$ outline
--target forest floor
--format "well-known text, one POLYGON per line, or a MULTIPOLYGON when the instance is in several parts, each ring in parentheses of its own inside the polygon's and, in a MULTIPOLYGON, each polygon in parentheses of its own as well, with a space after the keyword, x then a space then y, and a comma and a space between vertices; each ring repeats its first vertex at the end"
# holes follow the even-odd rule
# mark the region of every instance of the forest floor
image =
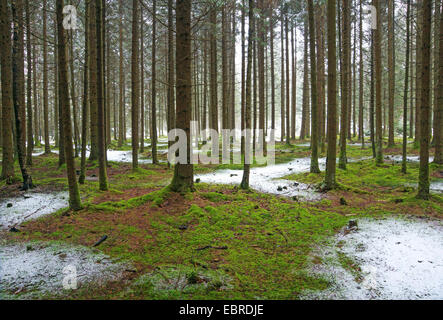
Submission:
MULTIPOLYGON (((434 192, 430 201, 415 200, 418 173, 417 150, 408 145, 408 174, 402 174, 398 156, 401 152, 401 145, 385 150, 385 165, 375 166, 370 148, 353 145, 348 147, 350 162, 346 171, 338 170, 336 176, 341 188, 325 194, 316 191, 316 186, 325 176, 309 174, 304 161, 311 154, 305 141, 290 145, 276 144, 276 165, 271 168, 254 167, 252 179, 257 176, 257 190, 243 191, 236 186, 240 165, 196 165, 195 170, 197 182, 195 193, 184 195, 173 193, 167 188, 174 172, 164 163, 154 165, 143 161, 137 171, 132 171, 128 153, 123 162, 110 161, 108 169, 110 192, 98 192, 98 166, 94 161, 87 164, 87 183, 80 188, 84 209, 75 213, 66 211, 67 202, 65 166, 58 167, 58 154, 34 156, 31 170, 36 188, 25 194, 18 191, 19 182, 11 186, 0 185, 0 298, 11 299, 41 298, 98 299, 344 299, 366 298, 373 299, 443 298, 443 224, 443 199, 442 195, 443 167, 430 164, 434 192), (62 284, 66 266, 76 266, 79 289, 64 290, 62 284), (213 176, 222 177, 222 182, 213 183, 213 176), (9 232, 13 226, 18 232, 9 232)), ((115 152, 129 152, 126 146, 115 152)), ((160 159, 166 161, 166 153, 161 153, 160 159)), ((150 159, 148 151, 141 159, 150 159)))

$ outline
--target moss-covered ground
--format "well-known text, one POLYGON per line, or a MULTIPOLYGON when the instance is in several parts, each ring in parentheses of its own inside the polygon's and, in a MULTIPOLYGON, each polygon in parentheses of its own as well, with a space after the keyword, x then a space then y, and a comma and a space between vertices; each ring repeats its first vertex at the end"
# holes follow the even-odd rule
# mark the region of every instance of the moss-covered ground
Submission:
MULTIPOLYGON (((329 241, 330 237, 347 225, 348 221, 356 217, 392 214, 414 214, 443 218, 442 195, 434 195, 430 201, 415 200, 415 185, 418 175, 418 164, 408 163, 408 175, 400 173, 401 165, 389 162, 377 168, 372 160, 349 163, 347 171, 338 170, 336 175, 341 188, 323 195, 321 202, 299 202, 275 196, 240 190, 236 187, 196 184, 196 192, 184 195, 173 193, 167 188, 172 176, 172 170, 166 164, 154 165, 143 164, 134 172, 129 164, 110 162, 108 167, 110 192, 98 192, 98 170, 96 162, 88 162, 86 184, 80 187, 84 209, 76 213, 64 210, 22 225, 20 233, 3 235, 13 241, 55 241, 92 247, 104 234, 109 237, 97 249, 116 260, 128 262, 133 266, 121 280, 98 287, 81 288, 75 292, 54 294, 43 298, 100 299, 298 299, 304 289, 321 290, 331 285, 325 279, 314 277, 308 272, 311 263, 321 263, 312 254, 314 248, 329 241)), ((39 192, 66 190, 65 168, 58 168, 58 155, 53 154, 35 157, 31 171, 39 192)), ((310 156, 309 148, 295 145, 276 144, 276 163, 285 163, 295 158, 310 156)), ((286 177, 295 181, 313 184, 319 184, 325 176, 305 173, 286 177)), ((348 149, 348 157, 359 158, 371 156, 372 150, 351 145, 348 149)), ((19 184, 8 186, 0 183, 0 198, 13 196, 19 184)), ((222 168, 235 168, 239 166, 197 166, 196 173, 210 172, 222 168)), ((442 166, 431 165, 432 179, 442 179, 442 166)), ((398 154, 402 146, 385 150, 387 154, 398 154)), ((357 270, 356 266, 343 257, 342 262, 357 270)), ((417 150, 409 149, 408 154, 416 154, 417 150)))

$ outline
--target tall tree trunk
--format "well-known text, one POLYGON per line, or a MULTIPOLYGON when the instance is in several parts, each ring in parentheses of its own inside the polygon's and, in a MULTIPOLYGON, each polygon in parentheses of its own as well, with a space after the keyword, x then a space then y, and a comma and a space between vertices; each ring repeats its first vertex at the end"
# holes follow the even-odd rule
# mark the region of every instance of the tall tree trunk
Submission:
POLYGON ((124 139, 124 85, 125 87, 124 78, 124 74, 123 65, 124 61, 123 52, 123 0, 119 0, 119 131, 118 147, 122 147, 124 139))
MULTIPOLYGON (((175 101, 174 97, 175 89, 174 91, 175 83, 174 58, 174 33, 173 10, 173 0, 168 0, 168 47, 167 51, 168 57, 168 85, 167 89, 168 91, 167 95, 168 111, 168 119, 167 124, 168 128, 168 132, 175 128, 175 101)), ((206 117, 203 122, 203 126, 205 130, 206 117)), ((206 76, 205 74, 204 83, 206 87, 206 76)), ((169 142, 169 147, 171 147, 173 142, 169 142)), ((204 110, 203 114, 205 115, 206 111, 204 110)), ((206 70, 206 63, 205 65, 205 72, 206 70)), ((205 100, 206 98, 206 91, 205 93, 205 100)), ((205 43, 205 49, 206 47, 206 41, 205 43)), ((205 57, 206 60, 206 54, 205 57)), ((206 108, 206 102, 205 105, 206 108)))
POLYGON ((69 57, 70 69, 71 97, 73 112, 74 134, 75 157, 78 157, 79 151, 79 134, 78 121, 77 100, 75 88, 75 84, 74 61, 75 60, 74 53, 74 34, 72 30, 70 32, 69 57))
POLYGON ((281 9, 281 142, 283 142, 285 137, 286 130, 285 129, 285 59, 284 38, 284 15, 285 17, 284 11, 283 4, 282 2, 281 9))
MULTIPOLYGON (((296 33, 295 20, 294 24, 291 28, 291 34, 292 64, 292 100, 291 107, 292 105, 291 112, 291 139, 294 140, 296 139, 296 123, 297 101, 297 45, 297 37, 296 33)), ((273 62, 271 59, 271 65, 273 62)), ((270 58, 273 59, 273 57, 270 58)))
POLYGON ((423 0, 422 27, 422 63, 421 88, 422 92, 421 96, 420 113, 420 159, 419 182, 417 198, 419 199, 428 200, 430 197, 429 191, 430 187, 429 176, 429 150, 430 136, 429 132, 430 126, 429 121, 431 109, 431 74, 430 70, 431 64, 431 39, 432 5, 432 0, 423 0))
POLYGON ((217 76, 218 72, 217 65, 217 36, 216 38, 217 30, 217 6, 214 2, 210 11, 210 24, 211 26, 210 35, 210 95, 211 99, 210 104, 210 113, 211 115, 210 128, 218 132, 218 103, 217 76))
POLYGON ((439 129, 438 125, 439 125, 437 118, 438 118, 438 88, 439 66, 439 47, 440 17, 441 1, 435 0, 434 23, 434 38, 433 61, 433 121, 433 139, 430 146, 435 146, 436 133, 439 129))
MULTIPOLYGON (((376 107, 376 136, 377 140, 376 161, 377 164, 383 164, 383 143, 382 120, 382 66, 381 43, 381 15, 377 14, 377 29, 374 31, 375 35, 374 45, 375 55, 375 89, 376 97, 375 101, 376 107)), ((380 13, 380 5, 379 0, 373 0, 373 4, 377 12, 380 13)))
MULTIPOLYGON (((95 4, 96 14, 95 19, 97 40, 96 45, 97 54, 96 59, 96 68, 97 104, 97 116, 98 124, 97 128, 98 132, 98 151, 99 173, 99 185, 100 191, 108 191, 108 185, 106 165, 106 141, 105 100, 105 91, 104 93, 105 83, 104 79, 105 77, 104 58, 103 45, 104 39, 102 29, 104 24, 103 15, 104 9, 102 0, 95 0, 95 4)), ((135 75, 134 70, 132 75, 135 75)))
POLYGON ((375 64, 374 57, 375 53, 374 42, 374 35, 375 33, 373 29, 371 32, 371 73, 370 96, 370 132, 371 146, 374 160, 376 158, 375 123, 375 64))
POLYGON ((309 96, 308 89, 309 91, 308 79, 309 81, 308 72, 309 72, 308 65, 308 29, 306 20, 305 19, 304 30, 304 75, 303 84, 302 113, 302 117, 300 135, 300 140, 304 140, 307 135, 307 125, 308 127, 307 118, 307 108, 308 110, 310 105, 309 102, 309 96))
POLYGON ((13 183, 14 175, 14 157, 12 127, 13 108, 12 77, 11 34, 10 30, 11 22, 8 5, 6 0, 0 0, 0 19, 1 43, 2 53, 0 54, 1 62, 1 74, 2 120, 2 170, 0 179, 5 180, 9 184, 13 183))
POLYGON ((25 140, 26 137, 25 132, 25 117, 23 113, 26 107, 24 100, 25 93, 24 90, 24 49, 23 14, 23 0, 16 0, 12 5, 12 12, 14 29, 13 34, 13 45, 12 68, 12 80, 13 100, 15 120, 17 150, 18 158, 23 180, 22 190, 25 191, 33 187, 32 179, 28 172, 26 165, 25 140))
POLYGON ((409 75, 409 66, 410 44, 410 0, 407 0, 407 6, 406 29, 407 27, 406 34, 406 50, 405 81, 403 103, 404 103, 403 108, 403 137, 402 156, 403 154, 402 163, 402 171, 405 175, 407 172, 407 120, 408 112, 407 108, 408 100, 409 75))
POLYGON ((33 118, 32 107, 32 73, 36 71, 32 71, 32 54, 36 54, 31 50, 31 30, 30 21, 29 0, 25 0, 26 24, 26 34, 27 68, 27 156, 27 165, 32 167, 32 154, 34 147, 32 119, 33 118))
POLYGON ((417 0, 416 4, 417 8, 417 12, 416 45, 416 88, 415 118, 415 134, 414 147, 418 148, 420 144, 420 134, 421 130, 420 125, 420 115, 421 105, 422 97, 421 99, 422 89, 421 87, 422 83, 421 77, 422 75, 422 63, 423 65, 422 57, 422 53, 423 25, 421 24, 423 13, 423 1, 427 0, 417 0))
POLYGON ((317 67, 318 72, 317 75, 318 117, 318 138, 321 149, 323 153, 325 150, 325 114, 326 116, 325 104, 325 47, 324 49, 325 43, 324 37, 325 33, 325 22, 324 18, 325 14, 325 5, 317 5, 317 26, 316 30, 317 40, 316 39, 318 51, 317 56, 318 54, 317 67))
POLYGON ((311 115, 312 130, 311 141, 311 164, 310 173, 320 173, 318 162, 318 133, 319 135, 318 126, 318 112, 317 79, 316 51, 316 46, 315 44, 316 40, 315 33, 316 35, 314 20, 314 8, 312 0, 308 0, 309 29, 310 47, 311 78, 311 104, 312 108, 311 115))
POLYGON ((190 131, 192 94, 191 79, 191 66, 192 62, 191 45, 191 8, 192 4, 191 0, 177 0, 176 5, 176 27, 177 31, 176 40, 176 77, 177 81, 176 92, 177 128, 185 131, 187 136, 187 163, 177 163, 175 167, 173 180, 170 187, 174 192, 186 192, 194 190, 193 181, 193 165, 191 162, 191 133, 190 131))
POLYGON ((350 0, 343 0, 343 71, 342 69, 343 76, 343 86, 342 90, 343 94, 342 99, 341 118, 340 135, 340 145, 339 168, 345 170, 347 166, 347 145, 348 123, 348 108, 350 108, 350 98, 349 92, 351 83, 350 82, 350 67, 349 63, 350 59, 350 48, 351 34, 350 29, 351 25, 350 20, 350 0))
POLYGON ((75 168, 72 139, 71 114, 69 100, 67 54, 66 37, 65 30, 63 26, 63 14, 64 0, 57 0, 56 5, 58 45, 58 62, 59 78, 60 82, 59 86, 60 96, 59 96, 61 108, 63 123, 64 149, 66 160, 69 191, 69 201, 70 209, 77 211, 82 208, 79 190, 76 178, 75 168))
POLYGON ((289 23, 288 18, 286 15, 285 22, 285 36, 286 58, 286 144, 289 145, 290 143, 291 134, 290 127, 290 115, 291 101, 290 88, 291 90, 290 83, 290 73, 289 54, 290 56, 289 47, 289 23))
MULTIPOLYGON (((89 77, 88 73, 89 67, 89 28, 85 27, 85 55, 83 77, 83 90, 82 113, 82 122, 81 145, 81 168, 79 178, 79 183, 84 185, 86 176, 86 159, 87 139, 88 121, 88 117, 89 81, 88 83, 89 77)), ((89 25, 89 5, 85 5, 85 26, 89 25)))
POLYGON ((328 131, 327 129, 328 139, 327 160, 324 190, 330 190, 336 187, 336 163, 337 125, 336 115, 337 95, 337 69, 336 62, 337 64, 336 49, 336 0, 327 0, 327 25, 328 31, 327 36, 328 54, 328 83, 327 87, 328 93, 327 95, 328 99, 327 107, 328 105, 328 131))
POLYGON ((97 51, 97 43, 99 36, 101 39, 101 34, 97 34, 96 25, 96 11, 95 0, 91 0, 90 3, 90 9, 89 30, 89 34, 90 44, 89 42, 90 58, 89 64, 90 70, 89 75, 90 95, 89 93, 90 103, 89 107, 90 115, 90 132, 91 148, 89 160, 93 161, 98 160, 99 154, 98 135, 99 131, 98 126, 98 108, 97 103, 98 99, 97 74, 97 56, 101 55, 101 51, 97 51))
MULTIPOLYGON (((258 44, 257 48, 258 58, 259 88, 259 128, 258 143, 259 149, 266 156, 266 148, 265 125, 265 52, 264 54, 266 42, 265 35, 265 27, 264 23, 265 17, 265 13, 264 0, 259 0, 258 3, 261 15, 260 16, 258 26, 258 44)), ((287 132, 287 140, 289 143, 290 136, 289 132, 287 132)), ((289 118, 287 118, 287 127, 289 123, 289 118)), ((288 49, 288 42, 286 42, 287 47, 288 49)), ((289 72, 289 65, 287 65, 288 70, 289 72)), ((287 50, 287 58, 289 53, 287 50)))
MULTIPOLYGON (((271 125, 272 133, 275 134, 276 124, 276 115, 275 96, 276 98, 275 89, 275 65, 274 56, 275 58, 274 51, 274 17, 273 12, 274 12, 273 8, 270 8, 270 65, 271 71, 270 69, 271 75, 270 74, 271 82, 271 125)), ((270 137, 274 143, 275 140, 275 136, 270 137)))
POLYGON ((394 31, 394 14, 394 0, 389 0, 388 3, 388 46, 389 84, 389 125, 388 142, 388 146, 391 147, 395 145, 394 138, 394 108, 395 86, 395 74, 394 51, 395 42, 394 31))
POLYGON ((245 109, 246 113, 245 118, 245 126, 246 130, 245 141, 245 159, 243 176, 241 184, 241 188, 246 190, 249 189, 250 181, 250 175, 251 153, 251 98, 252 67, 253 45, 253 38, 255 33, 254 24, 254 0, 249 0, 249 20, 248 22, 250 27, 248 33, 248 47, 247 56, 246 77, 245 100, 245 109))
POLYGON ((156 0, 153 0, 153 12, 152 35, 152 62, 151 64, 152 72, 151 93, 152 91, 151 109, 152 113, 151 117, 152 133, 151 139, 152 151, 152 159, 154 164, 158 164, 157 153, 157 110, 156 105, 157 107, 156 100, 157 96, 156 85, 156 26, 157 20, 156 22, 157 17, 156 8, 156 0))
POLYGON ((443 6, 440 15, 440 21, 439 25, 440 31, 439 38, 439 59, 438 84, 438 90, 437 88, 438 95, 436 107, 435 118, 435 128, 436 128, 434 133, 435 137, 435 157, 434 162, 438 164, 443 164, 443 6))
POLYGON ((145 141, 144 130, 145 124, 144 120, 145 116, 144 115, 145 111, 144 88, 144 36, 144 25, 143 8, 140 8, 140 153, 144 153, 144 145, 145 141))
MULTIPOLYGON (((131 111, 132 127, 132 167, 135 171, 138 167, 139 132, 139 103, 140 99, 139 96, 140 92, 139 81, 140 81, 139 74, 139 31, 138 27, 139 23, 139 0, 133 0, 132 25, 132 47, 131 70, 131 99, 132 107, 131 111)), ((155 27, 153 27, 153 56, 155 53, 155 27)), ((153 58, 153 81, 155 81, 155 63, 153 58)), ((152 140, 153 152, 155 142, 152 140)), ((153 18, 155 24, 155 13, 153 18)), ((154 11, 155 9, 155 0, 154 2, 154 11)), ((154 113, 152 117, 156 117, 154 113)), ((155 99, 154 94, 152 99, 155 99)), ((155 84, 153 86, 155 89, 155 84)))
POLYGON ((359 130, 358 137, 362 144, 362 150, 364 147, 365 142, 364 123, 364 83, 363 79, 364 75, 363 49, 363 21, 362 17, 363 15, 363 11, 362 2, 360 2, 359 15, 360 24, 359 25, 359 52, 360 56, 359 61, 359 130))

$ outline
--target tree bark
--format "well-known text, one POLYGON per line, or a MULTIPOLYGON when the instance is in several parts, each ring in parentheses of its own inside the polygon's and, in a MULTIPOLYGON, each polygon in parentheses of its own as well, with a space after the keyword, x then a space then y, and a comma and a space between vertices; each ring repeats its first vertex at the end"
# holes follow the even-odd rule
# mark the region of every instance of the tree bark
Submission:
POLYGON ((70 209, 77 211, 82 208, 79 190, 76 178, 74 158, 72 138, 71 115, 69 100, 67 54, 66 37, 65 30, 63 26, 63 12, 64 0, 57 0, 56 3, 57 29, 58 40, 57 44, 58 48, 58 62, 59 78, 60 82, 59 86, 60 96, 59 96, 61 108, 63 123, 64 147, 64 151, 66 159, 67 171, 69 190, 69 201, 70 209))
POLYGON ((7 184, 12 184, 14 177, 14 162, 13 137, 12 132, 13 128, 12 123, 13 112, 12 73, 12 56, 10 24, 11 20, 8 6, 6 0, 1 0, 0 3, 1 43, 2 53, 0 54, 1 60, 1 70, 2 114, 2 165, 1 180, 6 180, 7 184))
POLYGON ((431 32, 432 10, 432 0, 423 0, 422 27, 422 61, 421 87, 420 122, 420 159, 419 182, 417 199, 429 200, 430 196, 429 191, 430 187, 429 174, 429 150, 430 136, 429 131, 430 127, 429 120, 431 109, 431 77, 430 79, 431 73, 430 69, 431 65, 431 32))
POLYGON ((336 155, 337 133, 336 127, 337 125, 336 115, 337 93, 337 69, 336 62, 337 64, 336 49, 336 0, 327 0, 327 25, 328 31, 327 36, 328 54, 328 83, 327 88, 328 92, 327 96, 328 100, 327 107, 328 105, 328 128, 327 132, 328 136, 327 161, 324 188, 326 190, 330 190, 336 188, 336 155))
POLYGON ((192 98, 191 75, 191 62, 192 58, 191 49, 191 8, 192 4, 191 0, 177 0, 176 5, 176 27, 177 31, 176 38, 176 77, 177 81, 176 92, 177 128, 185 131, 187 138, 187 163, 177 163, 175 167, 173 180, 170 187, 173 192, 188 192, 194 190, 193 181, 193 166, 191 162, 191 137, 190 126, 192 109, 191 108, 192 98))

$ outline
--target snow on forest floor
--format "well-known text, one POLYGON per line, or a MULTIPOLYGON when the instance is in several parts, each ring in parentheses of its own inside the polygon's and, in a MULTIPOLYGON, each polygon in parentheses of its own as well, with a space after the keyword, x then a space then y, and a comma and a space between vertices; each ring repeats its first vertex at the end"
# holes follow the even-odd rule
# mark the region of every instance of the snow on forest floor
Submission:
POLYGON ((79 289, 88 285, 101 286, 110 281, 120 279, 127 266, 114 262, 106 255, 94 252, 89 248, 64 244, 38 242, 25 244, 20 243, 10 244, 0 242, 0 299, 27 299, 38 298, 46 295, 69 294, 69 289, 79 289), (76 281, 71 280, 71 276, 75 277, 76 281))
POLYGON ((332 245, 319 249, 317 253, 322 262, 313 265, 312 272, 317 275, 329 280, 332 284, 327 290, 319 292, 306 292, 303 299, 329 299, 350 300, 369 299, 380 300, 443 299, 443 222, 435 220, 425 220, 417 218, 395 218, 391 217, 382 219, 362 219, 358 221, 358 230, 338 234, 332 240, 332 245))
MULTIPOLYGON (((291 174, 295 174, 309 172, 311 160, 310 158, 298 158, 288 163, 273 165, 265 167, 256 167, 251 169, 250 175, 250 186, 257 191, 272 194, 290 197, 299 197, 305 200, 311 201, 320 199, 321 195, 315 192, 310 185, 287 180, 281 178, 291 174)), ((219 170, 215 172, 207 174, 197 175, 195 179, 199 179, 203 183, 226 184, 231 184, 240 185, 243 174, 242 170, 228 170, 219 170)), ((431 191, 443 192, 443 181, 435 181, 431 183, 431 191)), ((326 158, 319 158, 319 165, 321 170, 325 170, 326 158)), ((349 159, 349 162, 354 162, 371 159, 370 157, 357 159, 349 159)), ((419 161, 418 157, 409 156, 408 161, 412 162, 419 161)), ((397 161, 394 156, 391 161, 397 161)))
POLYGON ((23 222, 31 219, 35 219, 44 215, 50 214, 62 208, 68 207, 68 192, 48 193, 35 193, 29 192, 19 197, 11 198, 0 201, 0 230, 8 230, 13 227, 19 226, 23 222))

